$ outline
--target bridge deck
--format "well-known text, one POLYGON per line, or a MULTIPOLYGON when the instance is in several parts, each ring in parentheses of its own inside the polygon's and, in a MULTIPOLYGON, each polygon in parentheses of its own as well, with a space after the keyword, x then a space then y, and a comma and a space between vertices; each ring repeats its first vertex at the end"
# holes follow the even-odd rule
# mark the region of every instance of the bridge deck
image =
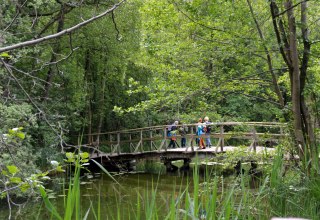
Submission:
MULTIPOLYGON (((240 147, 228 146, 224 146, 223 151, 221 151, 221 148, 216 149, 216 147, 214 147, 203 149, 199 149, 198 147, 194 147, 194 152, 191 147, 185 148, 178 148, 156 151, 133 152, 131 153, 119 153, 121 154, 113 153, 104 153, 96 154, 98 153, 91 154, 90 159, 101 160, 123 160, 138 159, 151 158, 149 159, 156 158, 166 157, 173 158, 191 158, 197 155, 205 155, 210 157, 214 157, 218 154, 224 153, 227 151, 233 151, 240 147)), ((275 150, 274 148, 268 148, 261 146, 256 146, 256 152, 260 152, 264 151, 271 152, 275 150)), ((250 148, 247 149, 250 150, 250 148)))

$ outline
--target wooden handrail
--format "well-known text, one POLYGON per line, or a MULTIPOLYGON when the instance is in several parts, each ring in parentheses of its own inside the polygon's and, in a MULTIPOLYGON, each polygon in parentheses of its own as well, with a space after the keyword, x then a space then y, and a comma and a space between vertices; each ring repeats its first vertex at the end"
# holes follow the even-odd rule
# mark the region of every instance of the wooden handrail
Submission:
MULTIPOLYGON (((287 123, 274 122, 213 122, 209 125, 214 126, 222 126, 220 125, 227 126, 244 125, 251 126, 272 127, 286 127, 287 125, 287 123)), ((115 131, 106 132, 87 134, 83 134, 83 136, 92 135, 104 135, 109 134, 126 133, 131 133, 143 131, 158 130, 168 127, 172 125, 156 125, 158 126, 154 126, 139 128, 131 129, 127 129, 115 131)), ((184 126, 189 127, 196 126, 199 124, 197 123, 193 124, 181 124, 177 125, 177 127, 181 127, 184 126)))

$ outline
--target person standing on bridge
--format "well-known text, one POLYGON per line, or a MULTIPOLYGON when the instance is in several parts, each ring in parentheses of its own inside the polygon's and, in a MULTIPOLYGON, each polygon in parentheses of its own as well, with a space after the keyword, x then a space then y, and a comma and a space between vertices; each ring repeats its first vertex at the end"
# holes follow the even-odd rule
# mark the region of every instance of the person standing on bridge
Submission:
POLYGON ((204 141, 202 136, 200 136, 204 134, 203 129, 204 126, 202 122, 202 118, 199 118, 197 126, 197 136, 198 136, 196 141, 200 149, 205 149, 204 141))
POLYGON ((179 128, 179 133, 181 136, 181 147, 186 147, 186 135, 188 131, 188 127, 184 124, 179 128))
POLYGON ((204 126, 203 130, 204 130, 206 136, 205 140, 206 144, 206 147, 211 147, 211 141, 210 139, 211 125, 213 123, 209 122, 209 118, 206 116, 204 119, 204 126))
POLYGON ((176 135, 177 129, 178 121, 175 121, 173 124, 168 127, 168 131, 167 136, 170 137, 170 142, 168 146, 168 148, 175 148, 176 139, 176 135))

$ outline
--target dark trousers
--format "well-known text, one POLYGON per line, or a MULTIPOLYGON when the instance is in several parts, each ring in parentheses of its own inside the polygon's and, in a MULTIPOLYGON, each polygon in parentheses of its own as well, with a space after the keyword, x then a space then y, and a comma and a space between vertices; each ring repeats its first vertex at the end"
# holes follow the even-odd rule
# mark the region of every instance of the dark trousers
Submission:
POLYGON ((183 137, 181 139, 181 147, 186 147, 186 139, 187 138, 183 137))
POLYGON ((175 148, 175 140, 171 139, 170 138, 170 142, 168 147, 169 149, 172 145, 172 148, 175 148))

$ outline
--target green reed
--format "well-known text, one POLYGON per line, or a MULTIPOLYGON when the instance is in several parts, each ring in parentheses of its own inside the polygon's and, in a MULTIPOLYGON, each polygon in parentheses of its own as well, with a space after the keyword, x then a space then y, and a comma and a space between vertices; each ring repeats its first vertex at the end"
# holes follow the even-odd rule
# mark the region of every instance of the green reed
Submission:
MULTIPOLYGON (((142 194, 137 190, 135 204, 131 204, 131 208, 130 213, 123 213, 123 205, 119 199, 116 203, 117 212, 114 216, 107 212, 102 213, 101 207, 103 202, 100 194, 95 208, 91 202, 89 207, 81 207, 80 176, 80 166, 75 166, 75 170, 72 178, 70 178, 68 194, 66 196, 66 200, 63 215, 54 207, 47 197, 43 189, 42 194, 45 205, 54 218, 67 220, 72 219, 87 219, 91 212, 94 219, 145 219, 149 220, 158 219, 166 219, 170 220, 179 219, 211 219, 270 219, 275 216, 284 217, 288 216, 301 217, 312 219, 317 219, 319 215, 320 205, 320 178, 316 176, 310 178, 303 174, 298 168, 293 166, 288 168, 288 164, 283 161, 283 153, 279 150, 268 169, 264 169, 264 174, 261 179, 256 180, 259 184, 255 184, 253 189, 250 184, 254 178, 247 173, 242 174, 237 177, 231 177, 232 182, 226 182, 224 176, 216 176, 214 172, 210 172, 207 168, 204 176, 201 175, 198 168, 199 162, 197 158, 195 164, 191 181, 184 187, 174 184, 172 186, 172 194, 165 204, 158 198, 158 186, 161 176, 159 175, 157 180, 152 180, 150 188, 142 194)), ((97 165, 108 175, 113 178, 116 183, 120 185, 101 165, 97 165)))

